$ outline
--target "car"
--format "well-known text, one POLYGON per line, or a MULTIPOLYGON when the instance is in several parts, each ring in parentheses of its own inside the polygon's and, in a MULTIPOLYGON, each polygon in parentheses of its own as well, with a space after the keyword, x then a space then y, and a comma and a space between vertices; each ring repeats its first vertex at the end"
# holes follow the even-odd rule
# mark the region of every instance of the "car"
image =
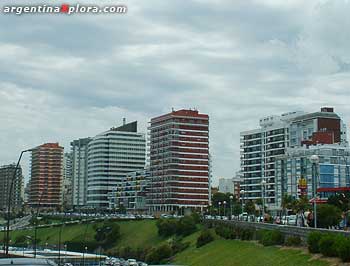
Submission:
POLYGON ((296 225, 297 217, 296 215, 290 215, 287 220, 287 224, 290 225, 294 225, 295 226, 296 225))
POLYGON ((127 261, 127 265, 130 266, 138 266, 138 264, 136 260, 137 259, 128 259, 127 261))

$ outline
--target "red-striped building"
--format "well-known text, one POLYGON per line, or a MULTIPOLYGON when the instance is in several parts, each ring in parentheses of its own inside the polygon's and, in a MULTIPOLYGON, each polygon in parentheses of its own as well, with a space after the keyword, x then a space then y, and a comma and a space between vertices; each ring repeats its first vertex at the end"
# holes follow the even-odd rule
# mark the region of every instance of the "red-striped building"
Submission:
POLYGON ((63 159, 63 148, 57 143, 47 143, 37 147, 32 150, 31 167, 30 189, 29 196, 29 206, 33 207, 56 208, 61 206, 62 179, 63 159))
POLYGON ((152 212, 167 212, 176 211, 180 208, 202 208, 208 206, 209 192, 209 116, 205 114, 201 114, 196 110, 179 110, 151 119, 150 125, 150 173, 151 175, 148 192, 148 204, 152 212))

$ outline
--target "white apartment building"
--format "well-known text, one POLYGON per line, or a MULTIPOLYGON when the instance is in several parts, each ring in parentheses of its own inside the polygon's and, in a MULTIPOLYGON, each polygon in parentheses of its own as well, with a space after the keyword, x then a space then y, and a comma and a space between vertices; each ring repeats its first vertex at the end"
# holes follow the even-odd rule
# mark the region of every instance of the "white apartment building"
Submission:
POLYGON ((76 208, 80 208, 86 206, 87 198, 86 191, 87 193, 87 158, 88 144, 91 140, 91 138, 80 138, 71 142, 72 171, 72 205, 76 208))
POLYGON ((248 200, 255 200, 264 197, 268 207, 272 210, 280 208, 276 193, 276 186, 275 165, 276 157, 286 154, 286 149, 290 147, 297 147, 305 145, 313 145, 321 143, 328 144, 340 143, 346 141, 346 136, 345 127, 338 115, 334 113, 333 108, 323 107, 320 111, 312 113, 298 112, 292 112, 283 114, 279 116, 270 116, 260 119, 259 128, 247 131, 241 132, 240 137, 241 169, 242 177, 241 187, 245 192, 244 198, 248 200))
POLYGON ((113 128, 94 137, 88 144, 88 166, 87 170, 88 174, 87 193, 87 205, 91 208, 98 208, 107 209, 109 206, 108 193, 112 192, 113 188, 117 187, 127 173, 144 169, 146 156, 146 143, 145 134, 137 132, 137 121, 131 123, 125 124, 117 128, 113 128))

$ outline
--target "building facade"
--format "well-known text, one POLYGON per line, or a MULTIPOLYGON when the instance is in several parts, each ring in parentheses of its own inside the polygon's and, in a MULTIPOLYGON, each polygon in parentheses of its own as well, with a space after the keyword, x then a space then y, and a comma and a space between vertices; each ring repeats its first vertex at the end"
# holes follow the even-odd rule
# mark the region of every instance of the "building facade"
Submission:
POLYGON ((74 140, 70 143, 71 147, 72 167, 72 203, 73 207, 78 209, 86 206, 87 202, 87 184, 88 176, 87 169, 88 165, 87 161, 88 157, 88 145, 92 138, 79 138, 81 139, 74 140))
POLYGON ((146 154, 146 143, 145 134, 137 132, 137 121, 114 128, 112 128, 108 131, 102 133, 92 138, 88 145, 88 166, 87 170, 88 174, 87 195, 87 205, 91 208, 96 208, 109 209, 109 204, 108 193, 112 192, 115 187, 120 183, 127 173, 134 171, 143 170, 145 166, 146 154))
POLYGON ((219 192, 222 193, 229 193, 233 194, 234 190, 234 186, 233 179, 231 178, 219 178, 219 192))
POLYGON ((152 118, 150 124, 150 172, 151 176, 147 202, 151 212, 170 212, 179 210, 181 208, 203 208, 207 206, 209 202, 209 116, 205 114, 201 114, 196 110, 178 110, 158 117, 152 118))
POLYGON ((323 201, 327 200, 328 196, 337 191, 348 191, 350 187, 350 150, 347 145, 331 144, 319 144, 317 145, 313 145, 287 149, 286 154, 276 159, 276 192, 279 206, 282 204, 281 200, 284 194, 291 195, 296 199, 306 195, 309 199, 313 198, 313 193, 312 164, 309 158, 313 155, 319 155, 319 162, 317 166, 317 190, 318 194, 323 201))
POLYGON ((286 154, 288 147, 300 147, 304 145, 327 144, 346 143, 346 134, 345 127, 338 115, 334 113, 333 108, 323 107, 321 111, 312 113, 296 112, 285 113, 280 116, 271 116, 260 119, 260 127, 256 129, 242 132, 240 136, 241 138, 241 172, 242 176, 241 189, 245 191, 244 199, 255 200, 264 197, 267 206, 272 210, 280 208, 280 199, 276 192, 276 183, 275 162, 278 157, 286 154))
POLYGON ((65 209, 71 209, 73 205, 72 180, 73 174, 72 157, 72 153, 66 153, 64 154, 63 163, 63 172, 62 193, 62 204, 65 209))
POLYGON ((109 209, 120 209, 124 208, 127 212, 144 212, 147 210, 146 201, 146 197, 148 184, 150 175, 148 170, 139 171, 131 172, 124 176, 114 189, 109 194, 109 209))
POLYGON ((22 171, 22 167, 21 169, 20 165, 16 172, 15 178, 13 179, 13 177, 16 167, 15 164, 6 165, 0 166, 0 210, 7 210, 10 188, 12 179, 13 180, 11 200, 12 207, 18 208, 22 206, 23 202, 24 190, 24 185, 22 171))
POLYGON ((62 203, 63 159, 63 148, 57 143, 47 143, 32 149, 31 164, 31 171, 29 195, 29 201, 28 203, 30 207, 55 208, 60 207, 62 203))

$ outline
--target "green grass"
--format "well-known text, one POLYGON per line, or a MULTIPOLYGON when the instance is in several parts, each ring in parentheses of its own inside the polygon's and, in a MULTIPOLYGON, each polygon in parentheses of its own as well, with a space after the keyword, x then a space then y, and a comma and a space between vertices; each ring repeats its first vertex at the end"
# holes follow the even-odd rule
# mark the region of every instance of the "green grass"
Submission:
POLYGON ((231 240, 218 239, 200 248, 196 248, 192 246, 184 251, 176 255, 173 262, 178 265, 195 266, 221 266, 223 265, 228 266, 232 265, 237 266, 296 266, 324 266, 329 265, 326 261, 310 260, 310 256, 302 253, 301 251, 295 250, 282 250, 276 247, 263 247, 251 242, 231 240))
MULTIPOLYGON (((121 221, 115 222, 120 225, 121 238, 117 241, 116 245, 109 248, 112 249, 123 246, 140 247, 157 245, 164 240, 158 236, 156 224, 156 220, 138 220, 136 221, 121 221)), ((63 243, 75 239, 79 239, 83 240, 85 236, 86 241, 94 241, 95 230, 93 228, 93 224, 81 224, 67 225, 63 227, 61 241, 63 243)), ((39 245, 45 245, 45 243, 57 245, 58 241, 60 227, 53 226, 46 228, 39 228, 37 231, 37 236, 39 240, 39 245)), ((20 230, 11 232, 11 239, 14 244, 15 239, 21 235, 30 236, 34 239, 34 230, 20 230)), ((101 222, 95 224, 103 224, 101 222)))

